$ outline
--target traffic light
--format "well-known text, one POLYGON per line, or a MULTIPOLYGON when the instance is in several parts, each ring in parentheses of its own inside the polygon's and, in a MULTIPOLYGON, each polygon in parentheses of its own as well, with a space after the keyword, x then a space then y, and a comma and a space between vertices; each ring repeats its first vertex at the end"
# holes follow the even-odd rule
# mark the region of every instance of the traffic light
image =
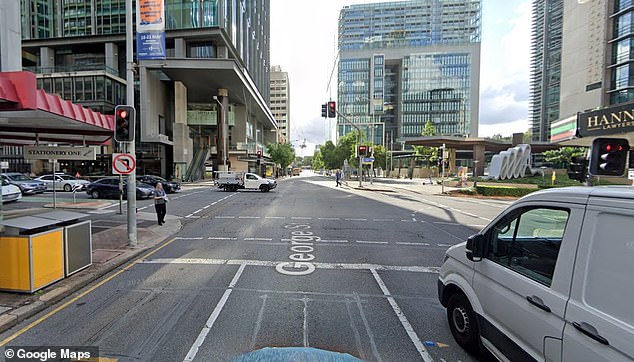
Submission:
POLYGON ((114 139, 118 142, 134 142, 135 130, 135 107, 128 105, 119 105, 115 107, 115 124, 114 139))
POLYGON ((328 111, 327 109, 328 117, 329 118, 335 118, 336 116, 336 102, 332 101, 330 101, 327 103, 328 111))
POLYGON ((358 155, 361 156, 365 156, 367 155, 368 147, 365 145, 359 145, 358 148, 358 155))
POLYGON ((580 181, 578 182, 583 182, 586 180, 588 161, 586 157, 577 156, 573 157, 569 165, 567 174, 570 179, 580 181))
POLYGON ((443 147, 439 147, 438 150, 438 156, 439 162, 444 159, 444 149, 443 147))
POLYGON ((626 139, 604 138, 598 138, 593 141, 591 150, 591 154, 589 172, 592 175, 622 176, 624 174, 629 148, 629 144, 626 139))
POLYGON ((321 113, 321 117, 326 118, 328 117, 327 110, 327 106, 328 108, 327 104, 322 104, 321 113))

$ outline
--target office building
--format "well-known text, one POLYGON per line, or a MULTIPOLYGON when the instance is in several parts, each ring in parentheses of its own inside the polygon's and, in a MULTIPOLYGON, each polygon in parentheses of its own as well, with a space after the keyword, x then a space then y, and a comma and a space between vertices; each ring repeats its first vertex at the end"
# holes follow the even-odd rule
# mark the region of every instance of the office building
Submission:
POLYGON ((277 121, 278 131, 277 139, 278 143, 285 143, 290 141, 290 87, 288 73, 283 71, 279 65, 271 67, 270 76, 270 109, 276 121, 277 121))
MULTIPOLYGON (((570 144, 590 145, 592 132, 585 134, 583 138, 574 139, 580 128, 584 130, 589 126, 582 124, 581 114, 594 110, 605 109, 606 114, 610 114, 610 110, 634 104, 634 72, 632 68, 634 31, 630 22, 634 14, 634 5, 629 1, 612 0, 599 1, 555 0, 550 1, 536 0, 533 5, 533 50, 531 86, 531 118, 533 125, 533 140, 563 142, 570 144)), ((630 126, 627 122, 618 122, 618 125, 612 124, 594 129, 604 134, 626 135, 634 130, 634 125, 630 126)))
MULTIPOLYGON (((182 179, 202 178, 204 169, 255 169, 255 154, 275 138, 276 123, 269 109, 269 0, 221 1, 199 0, 164 0, 165 59, 141 59, 135 54, 137 126, 136 130, 137 174, 150 173, 182 179)), ((22 0, 23 64, 37 75, 39 88, 103 113, 112 114, 115 105, 126 103, 125 0, 98 1, 90 0, 59 1, 55 0, 22 0)))
POLYGON ((345 116, 338 118, 338 135, 352 131, 351 123, 358 125, 366 132, 366 139, 375 144, 386 144, 389 148, 393 142, 408 137, 419 137, 428 120, 434 124, 437 134, 476 137, 478 132, 480 50, 481 34, 481 0, 415 0, 345 6, 340 13, 339 22, 338 111, 345 116))

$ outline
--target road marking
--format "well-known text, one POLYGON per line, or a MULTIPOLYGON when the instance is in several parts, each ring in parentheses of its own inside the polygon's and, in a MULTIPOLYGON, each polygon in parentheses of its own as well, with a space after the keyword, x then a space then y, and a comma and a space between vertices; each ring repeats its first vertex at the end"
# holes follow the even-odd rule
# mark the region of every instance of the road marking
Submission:
POLYGON ((334 220, 332 221, 340 220, 340 218, 328 217, 321 217, 317 219, 320 220, 334 220))
POLYGON ((375 269, 370 269, 370 270, 381 289, 383 293, 386 297, 393 310, 397 316, 406 332, 418 351, 420 355, 425 362, 433 362, 433 358, 429 354, 425 347, 395 300, 391 295, 387 287, 380 277, 375 269))
POLYGON ((367 221, 367 219, 365 218, 347 218, 343 220, 350 221, 367 221))
POLYGON ((236 217, 234 216, 217 216, 214 218, 225 219, 233 219, 236 217))
POLYGON ((193 361, 199 349, 204 342, 209 332, 213 326, 230 295, 238 280, 243 272, 245 268, 246 264, 241 264, 226 290, 206 322, 193 345, 191 347, 184 360, 185 361, 193 361))
POLYGON ((430 246, 430 244, 429 243, 425 243, 409 242, 396 242, 396 244, 403 245, 407 245, 424 246, 430 246))
POLYGON ((201 240, 204 238, 200 237, 175 237, 175 239, 180 240, 201 240))
POLYGON ((437 244, 437 246, 442 247, 450 247, 454 245, 450 244, 437 244))
POLYGON ((370 241, 360 240, 356 240, 356 243, 374 244, 388 244, 388 242, 386 241, 370 241))
POLYGON ((260 217, 258 216, 240 216, 237 218, 242 219, 260 219, 260 217))
POLYGON ((268 219, 285 219, 285 217, 279 216, 266 216, 263 218, 268 219))
POLYGON ((373 219, 373 221, 378 222, 392 222, 395 220, 393 219, 373 219))
POLYGON ((250 237, 248 238, 244 238, 245 241, 272 241, 272 238, 262 238, 254 237, 250 237))
POLYGON ((173 238, 172 239, 159 246, 155 249, 147 253, 141 257, 135 260, 126 266, 115 272, 101 281, 77 295, 45 315, 31 323, 27 326, 8 337, 0 342, 0 347, 4 346, 31 329, 35 327, 60 311, 73 304, 78 300, 121 274, 125 272, 165 247, 169 245, 177 239, 173 238))
MULTIPOLYGON (((280 263, 284 263, 286 261, 267 261, 255 260, 233 259, 213 259, 191 258, 159 258, 155 259, 146 259, 139 262, 141 264, 167 264, 184 265, 188 264, 193 265, 240 265, 244 264, 248 266, 273 267, 280 263)), ((333 269, 340 270, 368 270, 372 269, 380 271, 400 271, 420 273, 430 273, 435 274, 439 272, 440 267, 408 266, 396 266, 361 263, 357 264, 337 263, 321 263, 317 262, 313 263, 317 269, 322 269, 329 270, 333 269)))
POLYGON ((312 218, 310 217, 291 217, 292 220, 312 220, 312 218))
POLYGON ((350 241, 346 240, 335 240, 337 239, 331 240, 326 240, 322 239, 321 241, 320 239, 320 242, 329 243, 347 243, 350 241))
POLYGON ((237 240, 237 238, 233 237, 209 237, 208 240, 237 240))

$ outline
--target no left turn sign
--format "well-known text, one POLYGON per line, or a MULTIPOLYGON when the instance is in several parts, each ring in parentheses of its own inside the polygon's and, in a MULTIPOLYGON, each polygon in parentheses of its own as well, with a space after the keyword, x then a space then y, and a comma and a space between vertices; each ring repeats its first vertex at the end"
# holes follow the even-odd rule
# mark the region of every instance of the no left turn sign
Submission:
POLYGON ((113 174, 121 174, 126 175, 132 173, 135 169, 136 165, 136 161, 133 155, 124 153, 114 153, 113 156, 112 168, 113 174))

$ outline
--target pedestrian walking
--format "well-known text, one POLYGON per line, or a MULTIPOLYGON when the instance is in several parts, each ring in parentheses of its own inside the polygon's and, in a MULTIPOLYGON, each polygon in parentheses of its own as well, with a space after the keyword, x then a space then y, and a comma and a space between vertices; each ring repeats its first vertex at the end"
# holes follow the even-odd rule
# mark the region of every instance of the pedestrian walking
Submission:
POLYGON ((155 208, 157 215, 158 226, 164 224, 164 220, 166 215, 166 210, 167 196, 160 182, 158 182, 155 187, 155 193, 154 198, 155 208))
POLYGON ((336 182, 336 186, 339 187, 341 185, 342 173, 340 169, 337 169, 336 174, 335 172, 336 182))

